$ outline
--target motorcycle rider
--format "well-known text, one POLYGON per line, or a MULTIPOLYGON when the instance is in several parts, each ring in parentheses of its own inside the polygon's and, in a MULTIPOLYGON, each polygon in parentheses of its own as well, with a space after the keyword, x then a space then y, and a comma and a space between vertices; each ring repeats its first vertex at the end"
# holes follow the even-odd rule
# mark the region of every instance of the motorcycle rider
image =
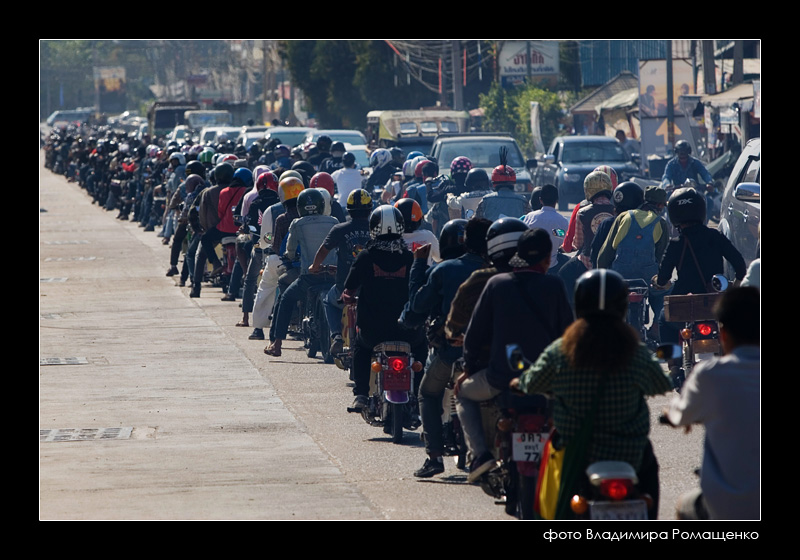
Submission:
POLYGON ((537 356, 551 342, 559 337, 574 319, 562 282, 558 277, 547 274, 551 258, 552 242, 548 232, 540 228, 526 230, 519 238, 516 253, 509 261, 514 271, 498 274, 489 279, 475 307, 464 337, 464 373, 456 380, 457 411, 472 460, 468 477, 468 482, 476 482, 482 474, 494 467, 496 461, 485 440, 481 417, 481 402, 492 399, 508 389, 513 374, 506 358, 506 345, 519 344, 526 356, 537 356))
POLYGON ((360 188, 362 179, 354 154, 350 152, 345 152, 341 159, 342 167, 330 173, 336 186, 336 191, 338 195, 338 200, 346 202, 351 192, 360 188))
MULTIPOLYGON (((576 227, 576 220, 578 211, 590 203, 585 198, 581 202, 574 207, 570 219, 566 234, 563 241, 563 251, 566 253, 572 253, 578 248, 573 245, 576 227)), ((616 171, 610 166, 606 165, 602 165, 595 168, 593 171, 601 171, 609 176, 612 186, 612 192, 618 185, 618 177, 616 171)))
POLYGON ((448 195, 447 200, 448 207, 450 211, 455 213, 462 218, 469 219, 474 216, 475 212, 483 197, 492 192, 490 179, 488 174, 484 168, 472 168, 467 174, 464 184, 466 191, 459 195, 448 195))
MULTIPOLYGON (((322 194, 318 189, 310 188, 302 191, 298 196, 296 205, 300 217, 290 224, 286 245, 285 258, 293 259, 298 249, 300 253, 299 277, 285 290, 281 292, 276 307, 274 329, 274 338, 269 346, 264 350, 266 354, 277 357, 281 355, 281 345, 287 334, 290 321, 299 301, 305 297, 307 291, 320 284, 333 283, 335 279, 333 274, 328 272, 312 274, 311 265, 319 249, 332 228, 340 222, 331 216, 324 215, 325 202, 322 194)), ((335 259, 333 254, 323 260, 322 264, 335 264, 335 259)))
POLYGON ((444 323, 457 289, 474 271, 486 267, 486 233, 491 224, 488 220, 476 219, 472 220, 456 219, 446 223, 440 236, 440 249, 444 260, 433 267, 427 275, 427 245, 414 252, 415 259, 412 272, 408 309, 419 316, 428 317, 430 324, 428 338, 432 348, 425 371, 419 386, 419 404, 426 450, 428 456, 423 466, 414 473, 415 477, 426 478, 431 477, 444 471, 443 450, 442 403, 445 389, 451 378, 452 366, 462 355, 462 347, 450 345, 444 335, 444 323), (415 289, 418 282, 423 285, 415 289), (419 277, 424 283, 414 279, 419 277))
POLYGON ((335 355, 343 352, 342 324, 342 315, 343 305, 340 301, 346 279, 354 259, 370 241, 369 217, 372 211, 373 202, 368 192, 363 189, 358 189, 350 193, 347 202, 347 209, 350 219, 334 226, 329 232, 316 254, 309 270, 312 274, 317 273, 322 263, 331 251, 336 251, 337 258, 336 281, 326 296, 324 302, 325 312, 331 338, 330 354, 335 355))
POLYGON ((587 175, 584 181, 584 193, 587 204, 579 209, 576 215, 574 245, 578 252, 560 268, 559 274, 566 286, 568 295, 573 293, 573 289, 577 278, 586 271, 592 269, 591 254, 591 245, 595 234, 601 223, 607 218, 614 216, 614 207, 610 199, 614 187, 610 176, 602 171, 593 171, 587 175))
POLYGON ((691 156, 692 147, 686 140, 679 140, 674 146, 675 157, 669 160, 664 170, 662 178, 662 187, 679 187, 684 184, 687 180, 693 180, 697 185, 706 184, 711 184, 713 180, 709 172, 701 161, 691 156))
POLYGON ((399 210, 389 205, 383 205, 372 211, 369 221, 371 241, 356 257, 345 280, 343 298, 347 302, 353 302, 357 296, 357 322, 358 332, 353 351, 354 401, 351 409, 360 410, 368 405, 370 373, 370 361, 373 349, 377 344, 389 340, 407 341, 411 345, 414 358, 424 363, 427 356, 427 342, 422 329, 408 330, 398 325, 398 320, 408 299, 409 276, 414 257, 402 239, 403 217, 399 210))
MULTIPOLYGON (((727 237, 718 230, 707 227, 704 223, 706 214, 706 204, 705 197, 693 188, 684 187, 676 190, 668 198, 667 209, 670 222, 677 227, 680 236, 670 239, 659 266, 657 275, 652 279, 652 284, 656 290, 668 290, 671 286, 671 295, 699 294, 713 292, 709 284, 714 274, 725 274, 724 260, 728 261, 735 271, 735 283, 742 282, 746 273, 746 264, 741 254, 727 237), (673 285, 671 280, 676 271, 677 278, 673 285)), ((662 308, 658 323, 661 343, 680 343, 679 330, 683 327, 683 323, 672 323, 667 321, 662 308)), ((680 388, 682 381, 679 360, 670 360, 669 365, 676 388, 680 388)))
POLYGON ((280 203, 278 192, 278 178, 270 171, 266 171, 257 175, 256 184, 257 196, 248 206, 241 231, 248 233, 253 238, 251 253, 243 283, 242 304, 242 318, 235 326, 249 327, 249 314, 253 312, 258 285, 258 277, 264 267, 264 257, 265 253, 260 234, 251 232, 260 232, 260 227, 263 222, 263 217, 270 207, 280 203))
POLYGON ((492 188, 494 192, 484 196, 476 209, 475 216, 489 219, 493 221, 503 217, 514 217, 519 218, 531 211, 529 201, 514 192, 516 181, 516 172, 511 166, 507 165, 507 148, 500 147, 500 165, 494 168, 491 175, 492 188))
MULTIPOLYGON (((659 209, 663 209, 666 202, 666 191, 658 186, 649 186, 642 195, 640 186, 630 182, 622 182, 614 192, 612 197, 618 214, 611 224, 610 230, 597 255, 597 267, 615 270, 627 279, 644 279, 648 281, 657 273, 659 264, 669 241, 668 226, 659 209)), ((663 304, 664 290, 651 289, 648 295, 648 300, 656 318, 660 315, 663 304)), ((657 321, 655 321, 655 328, 651 331, 655 339, 658 339, 657 321)))
POLYGON ((560 251, 565 233, 569 221, 556 210, 558 199, 558 189, 553 185, 547 184, 541 187, 535 187, 531 194, 531 208, 538 208, 527 214, 522 218, 523 222, 531 228, 539 227, 550 233, 553 245, 552 250, 550 267, 548 271, 549 274, 557 274, 561 267, 569 259, 560 251))
POLYGON ((450 219, 463 218, 460 213, 451 217, 447 202, 449 196, 457 197, 467 191, 465 184, 469 171, 473 168, 471 160, 464 156, 458 156, 450 163, 450 176, 440 176, 433 180, 427 192, 427 199, 431 206, 427 219, 431 223, 434 234, 439 236, 442 228, 450 219))
POLYGON ((430 229, 423 227, 425 225, 423 212, 417 201, 409 198, 403 198, 393 205, 400 211, 404 219, 404 231, 402 236, 408 247, 412 253, 421 246, 426 245, 430 245, 428 264, 441 261, 439 242, 437 238, 430 229))
MULTIPOLYGON (((564 472, 573 465, 581 473, 587 464, 597 461, 624 461, 629 463, 638 474, 640 489, 654 498, 653 506, 648 513, 650 519, 655 519, 658 511, 658 465, 649 439, 650 417, 646 397, 667 393, 671 387, 669 380, 646 346, 640 343, 638 335, 625 321, 628 301, 628 285, 618 273, 605 269, 596 269, 583 274, 576 283, 574 297, 577 320, 566 328, 565 332, 542 351, 532 366, 511 382, 510 387, 528 394, 548 394, 553 400, 554 427, 557 433, 556 448, 569 448, 565 458, 564 472)), ((567 501, 583 483, 583 479, 570 480, 562 476, 560 494, 567 501)), ((557 518, 568 517, 568 505, 559 503, 557 518)))
POLYGON ((214 177, 216 184, 203 190, 196 199, 198 210, 198 225, 202 231, 194 231, 195 235, 200 236, 200 246, 195 256, 195 266, 190 297, 195 298, 200 297, 201 286, 204 276, 207 261, 211 262, 214 268, 211 275, 216 275, 222 272, 223 267, 215 251, 215 245, 224 236, 216 226, 221 222, 220 205, 220 197, 222 190, 226 188, 232 183, 234 176, 234 168, 230 163, 224 162, 217 165, 214 170, 214 177))
POLYGON ((760 294, 756 287, 731 288, 723 294, 715 309, 723 355, 699 363, 693 370, 683 387, 680 395, 675 395, 671 404, 664 412, 672 426, 686 426, 687 433, 692 424, 703 424, 705 428, 705 441, 699 488, 682 496, 677 505, 678 519, 712 519, 755 520, 760 518, 760 386, 760 294))

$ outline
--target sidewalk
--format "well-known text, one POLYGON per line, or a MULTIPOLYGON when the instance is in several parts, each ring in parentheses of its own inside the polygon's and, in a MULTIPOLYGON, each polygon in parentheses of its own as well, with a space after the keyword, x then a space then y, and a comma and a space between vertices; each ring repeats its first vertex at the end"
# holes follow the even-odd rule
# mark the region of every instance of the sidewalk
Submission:
MULTIPOLYGON (((39 428, 39 515, 41 520, 118 519, 168 520, 177 519, 376 519, 376 514, 354 485, 350 484, 277 397, 273 387, 206 310, 181 293, 165 275, 169 252, 159 237, 90 203, 90 198, 78 186, 42 168, 40 180, 39 257, 39 428)), ((207 296, 220 299, 217 290, 207 296)))

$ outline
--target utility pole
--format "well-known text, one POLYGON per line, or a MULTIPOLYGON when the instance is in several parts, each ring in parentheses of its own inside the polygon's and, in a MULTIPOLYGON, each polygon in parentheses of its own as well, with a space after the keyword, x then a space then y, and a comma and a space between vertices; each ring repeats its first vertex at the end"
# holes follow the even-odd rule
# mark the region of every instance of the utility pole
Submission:
POLYGON ((717 93, 714 56, 714 44, 713 40, 702 40, 702 66, 703 72, 704 94, 713 94, 717 93))
POLYGON ((463 110, 463 91, 462 84, 464 77, 462 74, 462 64, 460 64, 460 54, 461 50, 460 41, 454 40, 451 45, 451 61, 453 81, 453 110, 463 110))

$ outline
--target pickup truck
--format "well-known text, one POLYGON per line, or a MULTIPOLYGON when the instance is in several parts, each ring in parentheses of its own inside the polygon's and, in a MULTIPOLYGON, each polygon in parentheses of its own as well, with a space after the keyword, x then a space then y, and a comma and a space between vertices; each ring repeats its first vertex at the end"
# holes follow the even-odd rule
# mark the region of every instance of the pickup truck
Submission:
POLYGON ((608 165, 616 171, 619 183, 625 181, 639 174, 639 168, 630 158, 620 144, 615 138, 604 136, 564 136, 554 139, 548 151, 538 160, 531 180, 536 187, 551 184, 559 189, 559 210, 567 210, 569 203, 578 204, 584 199, 583 182, 586 176, 600 165, 608 165))
POLYGON ((517 179, 514 191, 521 192, 530 192, 532 188, 531 175, 529 169, 536 166, 536 160, 525 160, 516 141, 510 134, 502 133, 467 133, 463 134, 451 133, 439 135, 435 138, 429 155, 436 159, 442 172, 449 169, 450 164, 456 157, 463 156, 469 158, 475 168, 484 168, 490 176, 493 169, 500 164, 499 153, 502 146, 508 148, 508 157, 507 164, 515 170, 517 179))

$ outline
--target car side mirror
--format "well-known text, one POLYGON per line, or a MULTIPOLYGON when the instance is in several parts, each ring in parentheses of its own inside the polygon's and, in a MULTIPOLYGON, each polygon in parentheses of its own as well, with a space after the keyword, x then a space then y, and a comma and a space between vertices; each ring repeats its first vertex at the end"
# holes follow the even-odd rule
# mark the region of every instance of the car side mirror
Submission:
POLYGON ((734 197, 738 200, 748 202, 760 203, 760 186, 758 183, 750 182, 746 182, 738 184, 734 191, 734 197))

